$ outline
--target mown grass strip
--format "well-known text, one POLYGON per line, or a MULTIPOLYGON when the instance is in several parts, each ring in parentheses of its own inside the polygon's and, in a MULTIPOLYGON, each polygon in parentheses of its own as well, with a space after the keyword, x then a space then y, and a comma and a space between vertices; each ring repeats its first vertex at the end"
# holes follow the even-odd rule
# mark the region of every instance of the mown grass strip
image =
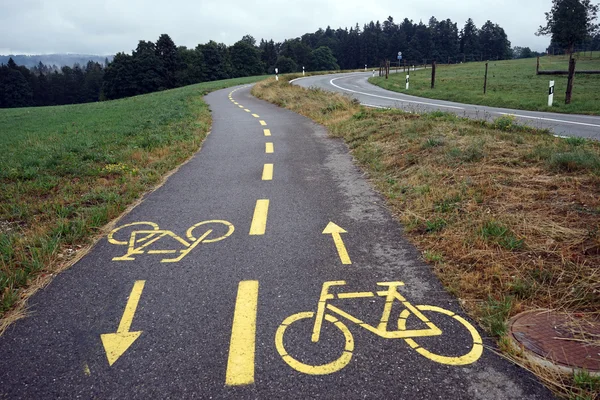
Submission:
MULTIPOLYGON (((516 125, 512 119, 504 117, 493 122, 467 120, 442 112, 419 115, 395 110, 369 109, 342 95, 290 85, 283 79, 263 81, 253 88, 254 95, 304 115, 326 126, 332 135, 345 139, 356 160, 369 174, 372 182, 382 194, 405 227, 407 236, 423 253, 423 258, 434 264, 434 270, 449 291, 459 297, 466 310, 491 334, 504 341, 508 318, 522 311, 541 307, 572 312, 582 316, 596 314, 600 308, 600 166, 596 161, 600 155, 600 143, 582 139, 559 139, 546 132, 516 125)), ((558 378, 536 370, 550 387, 565 395, 575 393, 583 398, 592 393, 573 383, 572 377, 558 378)))
MULTIPOLYGON (((600 115, 600 75, 591 75, 577 74, 575 78, 572 103, 568 105, 564 103, 568 77, 564 75, 536 75, 536 58, 517 60, 489 61, 488 84, 487 94, 483 93, 485 62, 480 62, 451 65, 437 65, 435 89, 431 89, 431 68, 410 71, 410 90, 406 90, 405 80, 406 74, 400 69, 399 73, 392 72, 387 80, 383 77, 370 78, 369 81, 386 89, 422 97, 489 106, 528 110, 600 115), (554 107, 548 107, 549 80, 555 81, 554 107)), ((541 69, 568 70, 568 59, 563 56, 548 56, 541 58, 541 69)), ((600 54, 595 52, 593 60, 582 56, 577 63, 577 70, 600 70, 600 54)))
POLYGON ((78 250, 90 242, 103 226, 116 217, 144 193, 160 182, 161 178, 197 151, 211 125, 210 111, 201 96, 211 91, 231 86, 259 81, 264 76, 211 82, 114 101, 65 106, 0 110, 0 237, 0 316, 12 307, 34 280, 53 274, 74 257, 78 250))

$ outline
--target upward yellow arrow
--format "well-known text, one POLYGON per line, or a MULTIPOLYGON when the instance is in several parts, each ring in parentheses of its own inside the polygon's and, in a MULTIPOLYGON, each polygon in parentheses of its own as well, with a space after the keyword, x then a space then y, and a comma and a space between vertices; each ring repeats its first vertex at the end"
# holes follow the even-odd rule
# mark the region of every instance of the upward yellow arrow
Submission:
POLYGON ((120 358, 142 333, 142 331, 132 332, 129 331, 139 300, 146 281, 136 281, 128 300, 123 315, 116 333, 102 334, 101 338, 107 357, 110 367, 120 358))
POLYGON ((343 264, 347 265, 352 264, 345 246, 340 234, 342 233, 346 233, 348 232, 331 221, 326 227, 322 233, 325 234, 331 234, 335 244, 339 257, 343 264))

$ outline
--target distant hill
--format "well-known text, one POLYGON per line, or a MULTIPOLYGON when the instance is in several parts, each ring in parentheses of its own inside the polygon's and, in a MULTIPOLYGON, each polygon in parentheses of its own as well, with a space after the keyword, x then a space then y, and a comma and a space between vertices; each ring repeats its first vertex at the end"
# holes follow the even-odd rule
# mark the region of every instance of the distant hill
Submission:
POLYGON ((56 65, 57 67, 68 66, 72 67, 75 64, 79 64, 84 67, 90 60, 104 65, 106 58, 109 62, 113 60, 113 56, 104 56, 80 54, 47 54, 45 55, 0 55, 0 64, 7 64, 9 59, 12 58, 17 65, 23 65, 29 68, 38 65, 40 61, 45 65, 49 66, 56 65))

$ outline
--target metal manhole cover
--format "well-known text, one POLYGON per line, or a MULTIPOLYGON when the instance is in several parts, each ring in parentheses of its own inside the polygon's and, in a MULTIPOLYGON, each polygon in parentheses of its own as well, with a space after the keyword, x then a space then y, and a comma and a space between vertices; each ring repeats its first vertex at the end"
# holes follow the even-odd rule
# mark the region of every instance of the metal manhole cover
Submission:
POLYGON ((544 310, 535 310, 522 313, 511 319, 509 330, 510 335, 522 348, 555 365, 572 369, 583 369, 595 374, 600 373, 600 316, 586 317, 580 317, 570 314, 544 310))

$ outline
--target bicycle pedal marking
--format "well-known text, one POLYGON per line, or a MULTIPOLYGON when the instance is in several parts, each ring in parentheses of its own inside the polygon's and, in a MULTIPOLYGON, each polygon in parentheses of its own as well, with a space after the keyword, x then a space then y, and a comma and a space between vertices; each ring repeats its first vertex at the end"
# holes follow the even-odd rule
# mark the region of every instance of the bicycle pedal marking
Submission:
POLYGON ((456 313, 436 306, 426 305, 413 305, 398 292, 398 288, 405 284, 401 282, 382 282, 377 284, 389 289, 372 292, 357 292, 335 293, 329 292, 333 287, 346 285, 346 281, 330 281, 323 284, 316 311, 307 311, 294 314, 286 318, 279 326, 275 335, 275 347, 285 363, 299 372, 311 375, 323 375, 337 372, 344 368, 351 361, 354 348, 354 340, 351 332, 346 323, 352 323, 384 339, 402 339, 414 350, 419 354, 438 363, 455 366, 472 364, 480 358, 483 352, 483 341, 477 330, 465 319, 456 313), (312 342, 318 342, 322 333, 322 328, 325 323, 329 323, 343 334, 345 343, 341 355, 335 360, 318 365, 312 365, 295 358, 284 345, 284 338, 289 326, 301 320, 313 320, 312 342), (451 322, 459 323, 468 332, 467 336, 472 344, 466 354, 455 356, 437 354, 421 346, 417 341, 421 338, 443 335, 443 331, 430 320, 423 312, 429 313, 433 312, 451 318, 451 322), (370 298, 376 296, 385 298, 382 314, 378 323, 372 324, 367 323, 336 306, 327 302, 337 299, 345 299, 349 301, 353 299, 370 298), (404 307, 396 322, 398 329, 390 330, 388 326, 393 304, 404 307), (415 329, 408 329, 407 320, 411 317, 421 322, 427 328, 415 329))
POLYGON ((174 258, 162 258, 161 263, 175 263, 180 261, 201 243, 207 244, 217 242, 228 237, 234 232, 235 228, 230 222, 222 220, 207 220, 192 225, 186 232, 186 239, 169 230, 160 229, 157 223, 147 221, 130 223, 117 227, 109 233, 107 238, 109 243, 120 246, 127 246, 127 250, 124 255, 111 258, 114 261, 134 261, 136 256, 145 254, 152 255, 174 255, 174 258), (168 245, 156 248, 156 243, 165 238, 170 239, 168 245), (215 233, 216 225, 223 225, 226 229, 220 228, 217 232, 227 231, 219 236, 215 233))

